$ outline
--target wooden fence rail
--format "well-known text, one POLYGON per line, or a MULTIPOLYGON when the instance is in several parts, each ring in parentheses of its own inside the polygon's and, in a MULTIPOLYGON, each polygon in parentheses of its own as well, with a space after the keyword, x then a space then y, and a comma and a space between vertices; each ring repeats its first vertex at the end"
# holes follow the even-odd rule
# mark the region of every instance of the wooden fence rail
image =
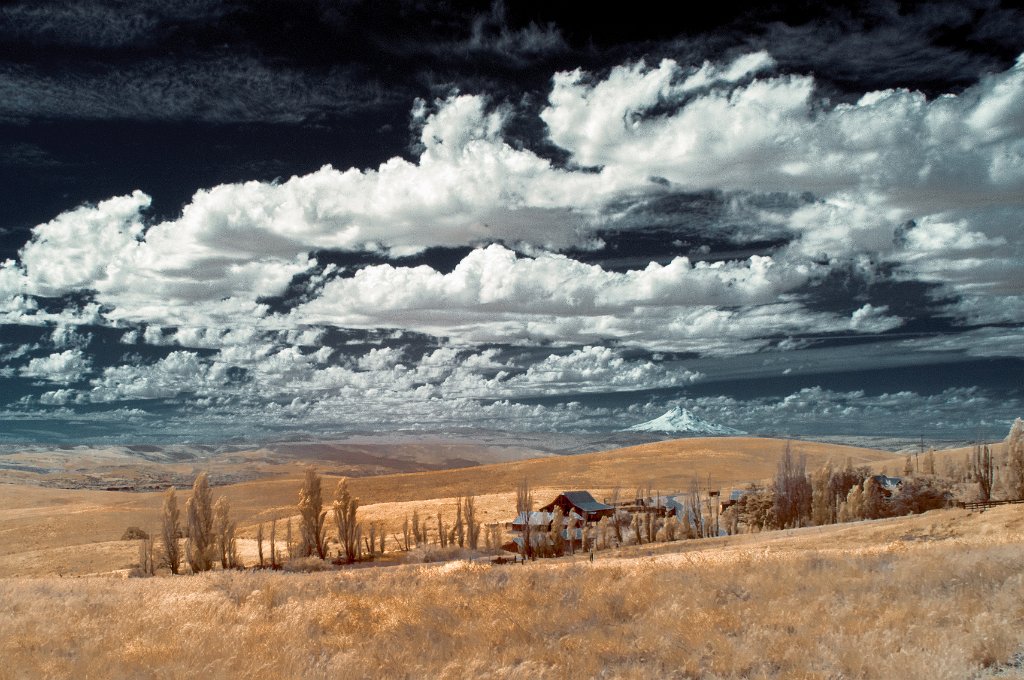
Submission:
POLYGON ((957 502, 957 507, 973 510, 978 509, 983 510, 992 507, 1010 504, 1019 504, 1024 503, 1024 500, 999 500, 997 501, 985 501, 963 502, 957 502))

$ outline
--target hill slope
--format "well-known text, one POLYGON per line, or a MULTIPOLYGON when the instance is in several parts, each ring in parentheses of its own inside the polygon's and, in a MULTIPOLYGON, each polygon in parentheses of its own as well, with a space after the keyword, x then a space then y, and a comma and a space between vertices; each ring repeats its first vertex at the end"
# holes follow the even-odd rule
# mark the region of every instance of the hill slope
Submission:
POLYGON ((214 572, 198 576, 148 579, 0 579, 0 598, 7 612, 0 619, 0 677, 178 677, 199 666, 220 677, 303 678, 355 677, 624 678, 671 677, 763 678, 824 677, 903 678, 935 680, 1019 676, 1024 642, 1020 564, 1024 556, 1024 506, 1006 506, 981 513, 952 510, 896 519, 669 544, 648 557, 648 547, 600 554, 595 562, 566 558, 505 567, 459 562, 313 574, 214 572))
MULTIPOLYGON (((694 438, 653 443, 598 453, 551 457, 459 469, 353 478, 349 480, 352 493, 361 500, 361 517, 384 520, 389 534, 398 530, 403 518, 415 511, 433 516, 439 509, 451 516, 456 495, 470 493, 479 495, 479 509, 484 522, 504 521, 514 514, 516 485, 525 478, 533 486, 536 499, 542 503, 564 489, 590 489, 600 499, 618 485, 626 495, 647 484, 662 492, 686 490, 694 477, 724 488, 770 477, 787 442, 756 438, 694 438)), ((137 560, 135 543, 118 540, 130 524, 155 532, 159 526, 160 493, 48 489, 31 486, 0 484, 0 520, 4 528, 0 536, 0 575, 83 574, 125 569, 137 560)), ((216 487, 213 494, 227 496, 243 537, 252 535, 254 523, 294 515, 301 475, 296 465, 287 476, 216 487)), ((830 459, 840 463, 849 457, 858 465, 894 460, 890 452, 794 440, 790 444, 795 455, 806 455, 810 470, 830 459)), ((324 497, 329 504, 334 488, 334 478, 325 478, 324 497)), ((179 491, 179 505, 183 507, 189 491, 179 491)))

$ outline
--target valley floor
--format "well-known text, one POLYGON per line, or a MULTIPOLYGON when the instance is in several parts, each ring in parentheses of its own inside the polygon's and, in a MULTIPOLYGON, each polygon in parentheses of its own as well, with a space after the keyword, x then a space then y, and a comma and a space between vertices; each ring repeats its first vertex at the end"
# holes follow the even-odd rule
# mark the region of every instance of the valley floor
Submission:
POLYGON ((1014 504, 980 512, 944 510, 911 517, 600 552, 597 561, 567 558, 504 566, 464 562, 306 574, 271 572, 216 572, 193 576, 140 579, 90 578, 0 578, 0 598, 6 613, 0 620, 0 678, 166 678, 192 676, 283 678, 371 677, 616 678, 919 678, 1024 677, 1024 506, 1014 504))

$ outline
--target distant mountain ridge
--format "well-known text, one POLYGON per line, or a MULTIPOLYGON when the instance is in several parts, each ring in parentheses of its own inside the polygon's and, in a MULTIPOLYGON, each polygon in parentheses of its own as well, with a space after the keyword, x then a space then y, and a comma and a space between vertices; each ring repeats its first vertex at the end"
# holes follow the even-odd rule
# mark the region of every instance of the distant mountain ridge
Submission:
POLYGON ((709 422, 681 407, 677 406, 655 419, 627 428, 627 431, 683 433, 713 435, 741 435, 746 433, 735 429, 709 422))

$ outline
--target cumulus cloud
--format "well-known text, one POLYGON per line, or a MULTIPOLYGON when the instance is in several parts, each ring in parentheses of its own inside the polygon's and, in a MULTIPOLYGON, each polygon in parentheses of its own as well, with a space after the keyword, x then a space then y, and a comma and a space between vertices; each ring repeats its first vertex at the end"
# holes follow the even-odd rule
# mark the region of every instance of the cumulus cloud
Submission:
MULTIPOLYGON (((881 253, 922 277, 948 275, 953 258, 963 259, 966 247, 982 256, 1007 242, 966 218, 953 221, 940 212, 980 203, 1017 208, 1024 189, 1024 128, 1015 113, 1024 97, 1024 60, 1005 73, 989 75, 960 95, 927 100, 919 93, 895 90, 867 94, 855 103, 830 106, 817 100, 813 77, 762 74, 775 63, 767 53, 756 53, 690 70, 668 59, 651 69, 641 62, 616 68, 596 82, 579 72, 556 74, 543 118, 552 140, 570 152, 573 163, 599 167, 596 172, 557 167, 528 149, 512 147, 502 139, 508 108, 490 106, 483 95, 460 95, 417 107, 421 152, 416 163, 395 157, 371 171, 324 169, 275 184, 248 182, 199 190, 177 219, 146 226, 144 216, 150 198, 140 191, 70 211, 37 228, 19 256, 0 270, 0 287, 14 294, 56 296, 81 289, 95 291, 109 319, 196 327, 267 315, 259 300, 281 294, 295 275, 311 272, 313 250, 383 250, 399 256, 435 246, 504 242, 557 249, 586 243, 618 206, 666 191, 662 178, 676 188, 820 193, 823 197, 788 214, 766 210, 761 217, 770 229, 785 228, 796 237, 788 249, 771 258, 718 265, 677 260, 660 271, 631 274, 638 281, 605 282, 594 290, 592 270, 542 258, 516 263, 515 271, 558 269, 585 282, 568 286, 581 296, 553 295, 543 284, 533 291, 521 280, 516 295, 550 297, 571 307, 603 304, 618 291, 641 306, 657 303, 656 297, 691 297, 687 304, 758 305, 806 277, 821 258, 848 258, 863 252, 881 253), (913 219, 918 225, 898 244, 896 230, 913 219), (653 289, 638 296, 636 289, 642 280, 653 289), (657 281, 680 283, 674 293, 657 281)), ((400 287, 413 283, 448 284, 418 271, 374 268, 381 288, 363 293, 403 298, 420 294, 400 287)), ((322 297, 355 285, 332 281, 322 297)), ((443 292, 457 297, 464 293, 449 285, 443 292)), ((475 262, 470 257, 460 266, 467 274, 475 262)))
MULTIPOLYGON (((513 414, 550 425, 612 416, 568 404, 547 410, 515 403, 517 399, 685 386, 701 377, 695 369, 623 353, 673 352, 721 358, 772 349, 799 353, 810 337, 887 333, 903 324, 906 307, 865 294, 840 305, 814 298, 817 283, 846 266, 887 272, 893 281, 922 283, 956 321, 966 324, 1019 324, 1024 315, 1020 281, 1024 138, 1024 59, 955 95, 930 98, 907 89, 872 92, 849 104, 824 101, 810 75, 782 73, 770 53, 756 51, 724 64, 628 63, 599 78, 581 71, 556 74, 539 120, 565 155, 559 162, 505 139, 512 117, 529 114, 479 94, 460 94, 413 106, 417 158, 391 158, 372 170, 324 168, 279 182, 227 184, 199 190, 178 216, 160 222, 147 217, 151 198, 141 191, 76 208, 36 227, 16 259, 0 263, 0 322, 44 327, 57 354, 32 358, 17 375, 54 383, 88 380, 88 388, 60 385, 37 398, 44 406, 163 399, 221 414, 267 411, 282 422, 304 422, 331 411, 363 420, 412 403, 418 417, 487 418, 513 414), (684 257, 616 266, 597 240, 602 229, 622 229, 625 236, 674 227, 674 214, 647 220, 661 200, 701 189, 715 191, 723 207, 714 220, 692 215, 703 240, 757 245, 758 251, 715 257, 707 244, 684 257), (156 362, 92 368, 88 337, 71 329, 84 323, 115 326, 123 344, 167 348, 156 362), (324 344, 328 329, 394 330, 397 336, 355 357, 324 344), (404 266, 397 260, 435 246, 474 246, 453 267, 404 266), (323 264, 340 251, 393 259, 390 264, 323 264), (426 334, 429 349, 395 343, 406 330, 426 334)), ((865 418, 875 414, 861 397, 810 394, 780 405, 753 403, 764 421, 815 397, 843 403, 865 418)), ((997 343, 1015 340, 1013 333, 974 330, 986 356, 1004 356, 997 343)), ((935 340, 908 345, 906 351, 968 350, 935 340)))
POLYGON ((32 358, 27 365, 21 368, 19 372, 22 377, 37 378, 50 382, 65 383, 76 383, 90 370, 91 362, 80 349, 70 349, 59 353, 54 353, 44 357, 32 358))
POLYGON ((780 266, 770 258, 754 256, 743 262, 692 263, 686 258, 677 258, 667 265, 652 263, 644 269, 617 273, 557 255, 544 254, 534 258, 520 257, 499 245, 473 251, 447 275, 425 266, 412 268, 383 265, 364 268, 351 277, 331 280, 316 298, 289 313, 299 322, 369 328, 401 327, 472 342, 548 342, 584 344, 606 340, 651 348, 718 353, 748 351, 761 345, 744 341, 782 333, 863 331, 880 332, 900 325, 900 319, 868 305, 848 317, 812 312, 795 301, 777 302, 785 293, 808 281, 812 266, 780 266))
MULTIPOLYGON (((553 140, 583 164, 607 167, 645 177, 655 174, 690 189, 721 188, 769 191, 816 191, 824 194, 861 189, 886 189, 921 207, 936 201, 961 201, 966 194, 1013 201, 1024 182, 1024 173, 1017 164, 1022 126, 1018 113, 1024 93, 1024 58, 1007 72, 988 76, 964 93, 927 101, 923 94, 902 89, 866 93, 857 103, 821 107, 812 76, 778 75, 689 97, 685 68, 669 59, 650 69, 643 62, 615 68, 607 78, 593 83, 580 71, 556 74, 547 108, 540 112, 553 140), (663 114, 666 105, 675 109, 663 114)), ((767 58, 747 55, 721 72, 750 71, 744 64, 767 65, 767 58)))
POLYGON ((226 366, 219 364, 209 364, 201 360, 197 354, 192 352, 176 351, 153 364, 140 366, 122 365, 105 368, 99 377, 91 381, 91 389, 88 393, 88 399, 93 402, 108 402, 126 400, 171 398, 180 394, 205 395, 216 391, 227 382, 226 366))

